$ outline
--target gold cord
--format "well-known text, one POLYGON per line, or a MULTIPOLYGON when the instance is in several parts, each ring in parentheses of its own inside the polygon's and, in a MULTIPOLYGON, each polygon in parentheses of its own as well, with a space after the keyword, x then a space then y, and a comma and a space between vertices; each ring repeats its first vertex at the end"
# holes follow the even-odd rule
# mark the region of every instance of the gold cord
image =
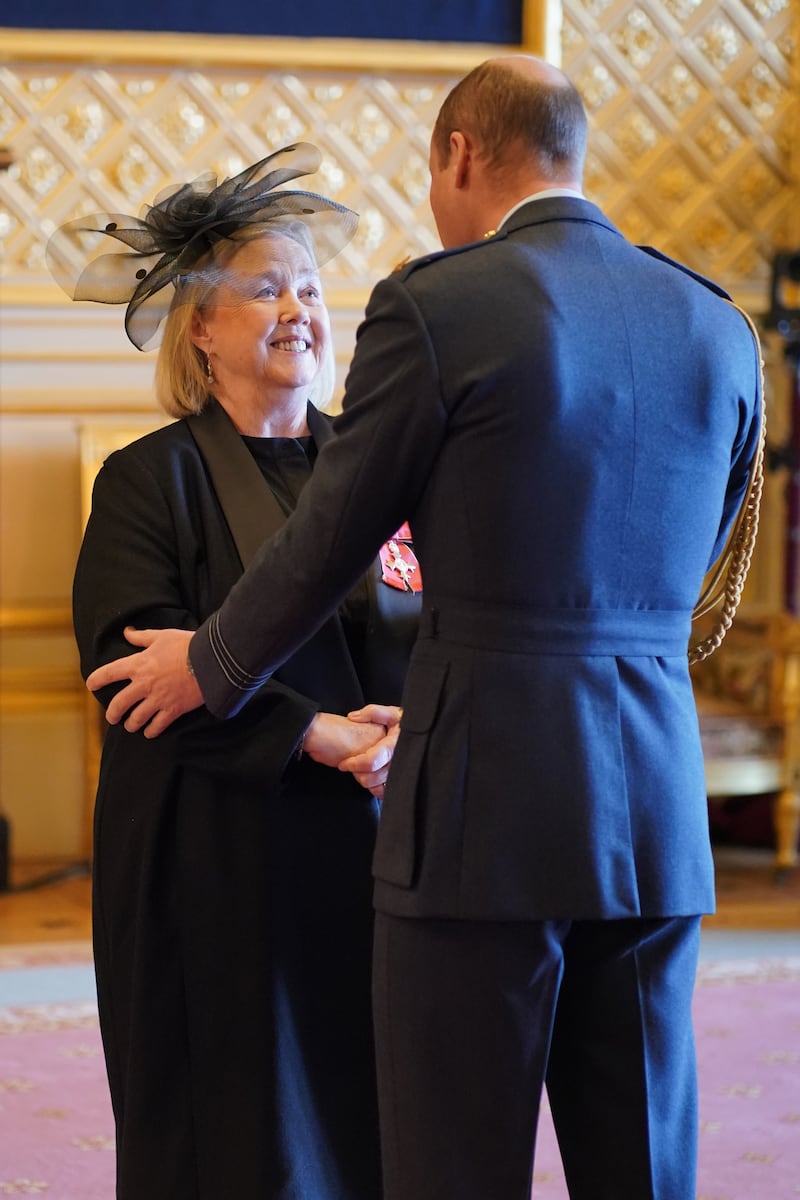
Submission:
POLYGON ((754 338, 759 359, 761 416, 759 441, 751 466, 747 487, 733 528, 723 551, 718 559, 693 611, 693 621, 707 614, 722 600, 723 604, 718 618, 710 634, 700 642, 690 648, 688 654, 690 666, 710 656, 720 645, 731 626, 742 596, 745 581, 749 570, 759 522, 759 514, 764 482, 764 464, 766 440, 766 415, 764 363, 758 331, 750 316, 737 305, 731 302, 747 321, 754 338))

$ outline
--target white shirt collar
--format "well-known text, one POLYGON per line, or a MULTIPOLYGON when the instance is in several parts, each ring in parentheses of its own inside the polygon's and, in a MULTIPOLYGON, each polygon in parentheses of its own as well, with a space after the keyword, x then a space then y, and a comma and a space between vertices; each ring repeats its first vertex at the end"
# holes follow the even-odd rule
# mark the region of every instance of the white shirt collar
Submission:
POLYGON ((522 199, 509 210, 497 226, 498 232, 512 215, 524 206, 533 201, 555 197, 572 197, 581 199, 585 199, 584 195, 578 190, 567 188, 552 188, 537 192, 522 199))

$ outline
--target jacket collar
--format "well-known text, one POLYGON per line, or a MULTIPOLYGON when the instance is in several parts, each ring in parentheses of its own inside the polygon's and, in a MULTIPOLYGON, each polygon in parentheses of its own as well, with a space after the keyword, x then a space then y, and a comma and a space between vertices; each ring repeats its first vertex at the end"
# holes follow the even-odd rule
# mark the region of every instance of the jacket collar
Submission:
POLYGON ((555 188, 542 190, 527 195, 511 207, 506 213, 502 220, 498 224, 497 228, 500 229, 511 216, 519 209, 525 206, 527 203, 553 197, 560 197, 569 196, 582 199, 584 194, 573 189, 555 188))
POLYGON ((620 236, 620 232, 597 206, 584 198, 575 196, 549 196, 539 199, 533 198, 511 213, 495 236, 504 237, 522 228, 557 221, 570 221, 589 222, 599 225, 620 236))

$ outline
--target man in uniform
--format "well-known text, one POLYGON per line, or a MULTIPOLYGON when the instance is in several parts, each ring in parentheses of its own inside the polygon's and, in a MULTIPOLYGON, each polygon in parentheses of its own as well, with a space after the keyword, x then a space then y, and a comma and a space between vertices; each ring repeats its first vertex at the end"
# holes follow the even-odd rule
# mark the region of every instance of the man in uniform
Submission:
POLYGON ((445 250, 409 264, 374 288, 359 336, 333 443, 322 452, 295 515, 263 550, 221 608, 196 634, 148 631, 130 634, 143 653, 96 671, 91 686, 131 679, 109 708, 109 717, 150 736, 199 703, 227 716, 330 612, 394 530, 409 520, 424 582, 424 614, 406 685, 401 730, 387 784, 374 867, 377 912, 374 987, 386 1200, 528 1200, 539 1098, 545 1079, 572 1200, 694 1200, 697 1116, 691 1004, 701 915, 715 905, 703 765, 687 658, 692 610, 705 573, 722 546, 745 491, 760 427, 759 354, 747 322, 718 289, 661 256, 632 245, 581 192, 587 120, 578 92, 560 71, 536 58, 492 59, 469 74, 445 99, 431 142, 431 204, 445 250))

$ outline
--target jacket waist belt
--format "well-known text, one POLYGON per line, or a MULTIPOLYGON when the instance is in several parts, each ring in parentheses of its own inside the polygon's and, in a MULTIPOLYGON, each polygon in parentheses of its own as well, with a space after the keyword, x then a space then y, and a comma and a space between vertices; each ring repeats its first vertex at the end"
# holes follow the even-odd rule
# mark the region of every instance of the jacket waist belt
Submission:
POLYGON ((442 639, 475 648, 499 652, 627 657, 642 656, 672 657, 687 656, 691 627, 691 611, 630 609, 560 609, 527 608, 437 597, 428 594, 425 598, 419 633, 420 638, 442 639))

